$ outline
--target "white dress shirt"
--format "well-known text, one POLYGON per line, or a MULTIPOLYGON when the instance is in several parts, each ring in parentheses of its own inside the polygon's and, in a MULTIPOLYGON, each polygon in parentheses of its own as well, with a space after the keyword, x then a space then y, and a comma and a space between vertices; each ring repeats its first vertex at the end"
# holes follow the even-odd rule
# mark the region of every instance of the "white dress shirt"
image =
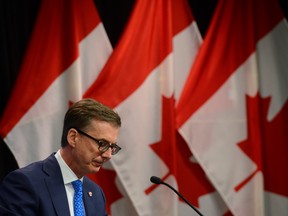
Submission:
MULTIPOLYGON (((66 163, 63 159, 60 153, 60 151, 59 149, 55 155, 57 161, 58 161, 62 175, 63 178, 66 191, 68 202, 70 213, 71 216, 74 216, 73 198, 74 196, 74 189, 71 182, 72 182, 79 179, 77 177, 75 174, 66 163)), ((80 180, 83 182, 83 176, 80 180)))

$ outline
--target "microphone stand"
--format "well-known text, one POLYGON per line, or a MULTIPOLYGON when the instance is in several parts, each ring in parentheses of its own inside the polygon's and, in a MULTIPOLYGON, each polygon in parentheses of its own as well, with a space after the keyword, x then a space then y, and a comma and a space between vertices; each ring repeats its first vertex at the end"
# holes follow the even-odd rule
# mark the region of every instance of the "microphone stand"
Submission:
POLYGON ((164 182, 159 178, 155 176, 152 176, 150 179, 151 182, 155 184, 161 184, 165 185, 175 192, 178 196, 190 206, 194 211, 198 213, 198 215, 203 216, 204 216, 201 212, 190 203, 186 198, 170 185, 164 182))

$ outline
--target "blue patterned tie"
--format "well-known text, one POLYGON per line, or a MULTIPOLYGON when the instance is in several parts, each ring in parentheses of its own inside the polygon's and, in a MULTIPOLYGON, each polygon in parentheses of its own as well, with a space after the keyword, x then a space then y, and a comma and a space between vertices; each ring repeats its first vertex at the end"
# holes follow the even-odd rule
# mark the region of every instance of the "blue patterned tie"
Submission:
POLYGON ((85 216, 84 205, 83 206, 82 193, 83 195, 82 188, 82 182, 79 180, 75 180, 77 181, 73 181, 72 184, 75 192, 74 195, 74 215, 77 216, 85 216))

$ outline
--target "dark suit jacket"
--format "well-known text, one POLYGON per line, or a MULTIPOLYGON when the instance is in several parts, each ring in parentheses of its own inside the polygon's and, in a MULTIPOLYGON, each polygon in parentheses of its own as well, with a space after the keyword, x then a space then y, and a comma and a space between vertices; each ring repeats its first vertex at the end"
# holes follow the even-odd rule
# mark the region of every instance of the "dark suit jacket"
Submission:
MULTIPOLYGON (((67 197, 65 188, 60 168, 60 167, 53 153, 45 160, 33 163, 23 168, 14 171, 7 175, 0 186, 0 215, 41 216, 68 216, 70 215, 67 197)), ((86 177, 84 177, 83 184, 83 193, 86 216, 102 216, 107 215, 105 210, 106 202, 104 194, 101 188, 96 184, 86 177), (92 196, 89 196, 88 192, 92 192, 92 196)))

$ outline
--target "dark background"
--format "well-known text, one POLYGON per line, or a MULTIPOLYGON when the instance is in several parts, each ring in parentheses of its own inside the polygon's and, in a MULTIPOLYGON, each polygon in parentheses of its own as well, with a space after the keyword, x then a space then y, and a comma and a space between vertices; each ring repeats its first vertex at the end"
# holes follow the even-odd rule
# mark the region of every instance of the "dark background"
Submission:
MULTIPOLYGON (((18 71, 30 37, 37 16, 38 10, 41 4, 41 0, 0 0, 0 69, 1 73, 0 86, 0 116, 2 116, 4 110, 14 83, 17 77, 18 71)), ((115 47, 121 35, 134 4, 135 0, 94 0, 95 4, 113 47, 115 47)), ((188 0, 191 9, 203 38, 204 38, 212 16, 218 0, 188 0)), ((19 167, 13 156, 1 138, 0 139, 0 182, 7 173, 19 167)), ((277 0, 280 6, 283 10, 285 16, 288 17, 288 0, 277 0)))

